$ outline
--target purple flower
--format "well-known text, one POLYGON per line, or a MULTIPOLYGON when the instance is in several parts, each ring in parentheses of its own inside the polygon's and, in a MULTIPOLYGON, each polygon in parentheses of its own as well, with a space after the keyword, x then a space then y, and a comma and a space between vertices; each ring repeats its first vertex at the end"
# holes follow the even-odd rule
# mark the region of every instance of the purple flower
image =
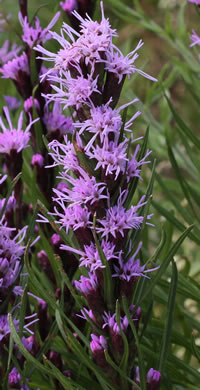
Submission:
POLYGON ((82 315, 77 314, 77 316, 87 321, 88 319, 87 316, 89 317, 92 321, 96 323, 96 319, 92 310, 91 309, 89 310, 83 307, 84 308, 80 310, 81 314, 82 315), (86 317, 86 313, 87 315, 86 317))
POLYGON ((4 226, 0 226, 1 231, 0 238, 0 291, 4 291, 6 289, 12 284, 13 284, 17 277, 19 272, 20 266, 20 260, 24 252, 25 248, 23 245, 21 245, 26 233, 27 227, 25 227, 21 230, 20 230, 16 236, 11 238, 11 233, 16 229, 6 228, 4 226))
POLYGON ((97 227, 97 232, 102 234, 102 237, 106 237, 107 240, 111 234, 115 238, 120 237, 124 237, 124 231, 132 229, 140 229, 144 219, 142 216, 138 216, 137 210, 147 203, 143 202, 144 198, 143 196, 136 206, 131 206, 131 208, 127 210, 122 206, 122 202, 121 198, 118 202, 118 205, 113 206, 106 210, 106 215, 104 219, 100 219, 96 220, 103 226, 101 227, 97 227))
POLYGON ((94 335, 96 334, 91 334, 91 337, 92 341, 90 342, 90 346, 95 362, 102 368, 107 371, 109 366, 105 358, 104 350, 108 349, 107 348, 107 342, 104 336, 100 335, 101 336, 94 335))
MULTIPOLYGON (((6 339, 6 336, 10 334, 10 328, 8 323, 8 319, 7 315, 0 315, 0 343, 5 337, 6 339)), ((18 331, 18 327, 19 321, 15 319, 13 321, 17 331, 18 331)))
POLYGON ((100 351, 105 351, 103 350, 107 349, 107 342, 104 336, 97 336, 93 334, 91 334, 92 342, 91 340, 90 346, 91 350, 94 355, 100 351))
POLYGON ((52 214, 55 215, 60 218, 59 219, 58 223, 63 227, 66 229, 67 234, 70 228, 75 231, 78 229, 82 228, 86 229, 86 228, 91 226, 91 222, 89 221, 91 213, 88 211, 87 207, 83 207, 79 204, 75 204, 68 207, 67 207, 62 203, 64 202, 59 202, 59 200, 55 199, 59 205, 63 208, 64 213, 60 213, 55 206, 54 211, 56 212, 52 214))
POLYGON ((7 62, 0 70, 0 71, 2 74, 3 75, 2 78, 7 78, 18 81, 21 81, 21 76, 22 72, 24 74, 30 75, 30 71, 28 59, 27 55, 24 51, 21 55, 7 62))
POLYGON ((137 145, 136 149, 134 154, 129 157, 131 157, 129 161, 128 162, 126 173, 127 182, 129 182, 133 177, 137 177, 141 179, 140 172, 141 174, 141 169, 142 165, 150 163, 150 161, 145 161, 147 158, 151 153, 151 151, 149 150, 147 150, 146 155, 139 161, 136 160, 136 157, 139 151, 140 147, 140 145, 137 145))
MULTIPOLYGON (((13 212, 11 211, 15 210, 16 206, 16 200, 14 196, 15 195, 13 195, 9 197, 8 200, 7 204, 6 205, 5 212, 13 212)), ((4 199, 0 199, 0 212, 4 206, 6 199, 7 198, 2 198, 4 199)))
POLYGON ((4 95, 3 97, 9 109, 9 110, 13 111, 17 109, 21 104, 21 103, 16 97, 8 96, 4 95))
POLYGON ((153 81, 157 81, 157 80, 134 66, 133 64, 138 57, 139 55, 135 52, 140 49, 143 45, 144 44, 142 40, 140 40, 136 48, 130 53, 125 57, 123 55, 119 49, 115 46, 113 44, 113 48, 112 51, 107 53, 107 58, 105 61, 105 69, 110 73, 114 73, 114 74, 118 79, 118 84, 122 81, 124 76, 126 75, 130 76, 133 73, 137 72, 141 74, 143 76, 153 81))
POLYGON ((9 48, 10 44, 9 40, 6 40, 3 45, 0 49, 0 61, 3 65, 4 64, 16 57, 19 52, 21 49, 21 47, 18 47, 15 43, 13 44, 12 45, 10 49, 9 48))
POLYGON ((200 0, 187 0, 190 2, 195 4, 200 5, 200 0))
POLYGON ((53 165, 49 166, 48 167, 48 168, 52 166, 63 166, 64 171, 63 176, 65 178, 67 177, 66 173, 70 170, 75 171, 79 169, 79 162, 73 145, 70 140, 69 142, 66 135, 64 138, 65 144, 62 143, 56 140, 54 140, 48 145, 50 150, 54 151, 49 153, 49 154, 52 158, 54 161, 53 165))
MULTIPOLYGON (((84 245, 84 251, 78 250, 65 245, 61 245, 60 249, 69 251, 78 254, 80 257, 80 267, 85 266, 83 267, 89 268, 90 272, 95 272, 97 269, 106 267, 102 264, 102 262, 100 258, 98 250, 95 244, 91 243, 90 245, 84 245)), ((103 240, 102 239, 101 245, 102 249, 107 260, 118 258, 117 257, 115 250, 115 245, 107 241, 103 240)))
POLYGON ((40 22, 38 18, 39 17, 35 17, 35 27, 34 27, 28 23, 28 20, 26 15, 23 19, 21 12, 19 12, 19 20, 21 24, 23 31, 22 40, 31 48, 37 43, 42 44, 46 42, 47 40, 51 39, 51 35, 49 31, 54 25, 57 21, 60 15, 60 11, 59 13, 58 11, 52 20, 46 28, 44 29, 40 26, 40 22))
POLYGON ((105 137, 111 134, 114 135, 114 140, 118 141, 121 125, 122 127, 122 120, 120 115, 118 111, 112 109, 109 105, 110 101, 105 105, 96 107, 92 105, 90 109, 90 118, 81 123, 76 122, 74 127, 80 127, 79 135, 86 131, 95 135, 91 138, 86 147, 85 150, 88 150, 94 142, 97 137, 100 137, 101 144, 104 141, 105 137))
POLYGON ((145 270, 146 266, 146 265, 141 266, 140 264, 140 260, 138 259, 134 260, 140 250, 142 246, 142 242, 140 242, 136 251, 132 257, 127 260, 129 261, 124 262, 122 256, 122 252, 120 252, 119 259, 119 267, 115 265, 114 266, 115 272, 117 272, 111 276, 116 277, 118 277, 128 282, 133 281, 135 281, 138 277, 142 276, 148 278, 148 276, 144 274, 150 272, 151 272, 159 268, 160 267, 157 267, 153 269, 149 269, 145 270))
POLYGON ((80 291, 87 300, 88 295, 94 297, 95 296, 97 291, 99 288, 98 280, 95 274, 90 273, 88 274, 89 278, 84 277, 83 274, 80 278, 80 281, 74 281, 75 288, 80 291))
POLYGON ((57 92, 54 94, 49 94, 45 95, 46 99, 55 100, 63 104, 65 109, 70 106, 71 106, 78 110, 83 104, 87 104, 91 102, 91 95, 95 92, 100 93, 97 88, 97 78, 93 79, 89 74, 87 78, 84 77, 80 68, 78 70, 80 75, 76 78, 71 77, 70 72, 63 72, 64 79, 62 79, 58 76, 49 76, 48 80, 61 84, 60 88, 52 84, 52 88, 57 92))
MULTIPOLYGON (((62 47, 57 54, 50 52, 39 45, 35 49, 48 57, 39 57, 39 58, 55 62, 55 67, 61 71, 68 69, 70 64, 78 64, 82 58, 86 64, 94 64, 94 61, 100 60, 104 53, 111 48, 112 41, 112 37, 117 35, 115 30, 111 29, 108 19, 104 19, 103 2, 101 2, 102 20, 100 23, 96 21, 92 21, 89 16, 84 19, 75 11, 72 14, 81 22, 80 29, 81 35, 65 23, 63 23, 63 28, 61 31, 61 36, 56 33, 51 33, 53 38, 59 42, 62 47), (64 34, 67 34, 72 43, 65 39, 64 34), (75 42, 74 36, 79 38, 75 42)), ((47 73, 52 73, 50 69, 47 73)))
POLYGON ((29 97, 29 98, 24 101, 24 109, 26 113, 32 113, 32 111, 33 105, 37 111, 38 110, 40 109, 40 106, 38 101, 35 97, 34 100, 32 96, 29 97))
POLYGON ((190 44, 190 47, 192 47, 196 45, 196 44, 199 45, 200 45, 200 39, 199 35, 194 31, 196 30, 192 30, 192 34, 190 38, 193 42, 190 44))
POLYGON ((65 0, 64 2, 60 2, 60 6, 63 8, 64 12, 69 13, 73 13, 71 12, 78 9, 78 4, 77 0, 65 0))
POLYGON ((152 368, 151 367, 147 374, 147 389, 150 390, 159 390, 160 388, 161 375, 159 371, 155 370, 152 368))
POLYGON ((0 153, 10 154, 13 150, 18 153, 20 153, 23 149, 27 147, 30 137, 30 129, 33 123, 34 123, 39 120, 38 118, 32 121, 30 117, 30 122, 25 131, 22 130, 23 120, 23 112, 21 112, 19 118, 18 122, 17 129, 13 127, 9 113, 8 107, 4 107, 4 111, 9 127, 10 128, 6 128, 1 117, 0 118, 0 127, 2 128, 3 132, 4 133, 0 133, 0 153))
POLYGON ((20 388, 18 387, 20 384, 21 380, 21 376, 18 371, 16 367, 14 367, 9 374, 8 379, 8 387, 11 388, 20 388))
POLYGON ((43 121, 47 129, 48 134, 50 138, 55 139, 59 139, 57 140, 62 141, 63 136, 67 134, 72 134, 74 130, 73 122, 71 118, 66 116, 62 114, 62 110, 61 106, 58 102, 54 102, 53 109, 51 113, 48 109, 48 105, 45 106, 44 116, 43 117, 43 121))
POLYGON ((44 167, 44 157, 40 154, 36 153, 38 154, 33 155, 31 163, 33 167, 37 167, 41 168, 44 167))
POLYGON ((91 151, 88 151, 87 154, 90 159, 97 159, 97 164, 95 170, 102 168, 106 176, 109 175, 115 175, 114 179, 116 180, 120 173, 124 174, 128 160, 126 152, 128 139, 118 145, 112 141, 109 142, 107 137, 105 137, 102 147, 96 145, 96 147, 92 146, 91 151))
POLYGON ((57 196, 58 197, 53 199, 60 202, 70 202, 73 204, 77 203, 82 204, 86 204, 89 208, 89 205, 93 205, 94 203, 98 202, 103 199, 107 199, 107 195, 104 195, 103 192, 105 188, 105 184, 100 182, 99 184, 94 176, 90 177, 87 173, 80 169, 79 168, 79 172, 81 173, 80 177, 76 179, 71 176, 67 174, 65 176, 66 180, 72 185, 72 189, 66 189, 64 193, 58 191, 53 189, 57 196))

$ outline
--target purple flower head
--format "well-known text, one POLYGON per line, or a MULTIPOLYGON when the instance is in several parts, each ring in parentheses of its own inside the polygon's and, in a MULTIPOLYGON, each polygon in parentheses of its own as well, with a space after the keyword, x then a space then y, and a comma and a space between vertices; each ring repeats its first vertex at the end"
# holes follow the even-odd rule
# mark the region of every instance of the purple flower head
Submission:
POLYGON ((106 210, 106 215, 104 219, 98 219, 98 222, 104 227, 97 227, 97 232, 102 233, 102 237, 106 237, 107 240, 111 234, 115 239, 118 237, 124 237, 124 231, 132 229, 140 229, 144 219, 142 216, 138 216, 137 210, 143 206, 147 202, 143 202, 144 198, 143 196, 136 206, 131 206, 131 208, 127 210, 122 206, 123 201, 121 196, 118 202, 118 205, 113 206, 106 210))
MULTIPOLYGON (((108 326, 111 333, 111 334, 116 335, 120 335, 120 329, 116 321, 116 314, 115 312, 112 316, 110 313, 106 313, 106 311, 103 316, 104 323, 103 326, 104 329, 107 325, 108 326)), ((126 332, 129 324, 128 320, 126 316, 121 316, 120 319, 120 326, 122 331, 125 332, 126 332)))
POLYGON ((96 147, 92 146, 91 151, 88 151, 87 154, 90 159, 97 159, 97 164, 95 170, 102 168, 104 171, 105 175, 114 175, 114 179, 116 180, 121 172, 123 175, 125 172, 126 165, 128 161, 126 150, 128 145, 127 144, 128 141, 126 140, 118 145, 113 141, 109 142, 107 137, 105 137, 102 147, 96 145, 96 147))
POLYGON ((75 288, 81 292, 85 297, 87 299, 88 296, 94 296, 99 287, 98 280, 95 274, 90 273, 88 274, 89 278, 84 277, 83 274, 80 278, 80 281, 74 281, 75 288))
POLYGON ((33 155, 31 163, 33 167, 40 167, 40 168, 44 167, 44 157, 40 154, 36 153, 38 154, 33 155))
POLYGON ((151 153, 151 151, 149 150, 147 150, 146 155, 139 161, 136 160, 136 158, 140 148, 140 144, 139 146, 138 144, 135 150, 135 153, 133 154, 128 162, 126 173, 127 181, 129 182, 133 177, 137 177, 141 179, 140 172, 141 174, 141 169, 144 164, 147 164, 151 162, 149 161, 145 161, 147 158, 151 153))
POLYGON ((35 343, 35 337, 36 336, 32 335, 28 337, 24 337, 24 335, 21 340, 24 346, 27 350, 27 351, 31 353, 34 345, 35 343))
POLYGON ((17 129, 13 127, 9 113, 8 107, 4 107, 4 111, 9 127, 10 128, 6 128, 1 117, 0 118, 0 127, 2 128, 3 132, 4 133, 0 133, 0 153, 10 154, 13 151, 17 152, 15 153, 20 153, 23 149, 27 147, 30 137, 30 129, 33 123, 34 123, 39 120, 39 118, 32 121, 30 116, 30 122, 25 131, 22 130, 23 120, 23 112, 20 114, 18 122, 17 129))
POLYGON ((143 277, 150 278, 145 274, 156 270, 160 267, 159 266, 152 269, 149 269, 145 270, 146 266, 146 265, 141 266, 140 264, 140 260, 139 259, 135 259, 139 252, 142 246, 142 242, 140 242, 136 251, 132 257, 128 259, 125 263, 122 256, 122 252, 120 252, 119 259, 119 266, 114 265, 114 269, 116 273, 111 276, 116 277, 117 277, 126 282, 129 283, 129 282, 134 283, 138 278, 142 276, 143 277))
POLYGON ((105 61, 105 69, 110 73, 114 73, 114 74, 118 79, 118 83, 121 83, 122 79, 126 75, 130 76, 133 73, 137 72, 144 76, 145 77, 153 81, 157 81, 157 80, 139 69, 138 69, 133 65, 135 61, 138 57, 138 54, 135 52, 138 50, 143 46, 143 42, 144 41, 140 40, 136 48, 130 53, 125 57, 123 55, 119 49, 115 46, 113 44, 113 49, 112 51, 107 53, 107 58, 105 61))
POLYGON ((63 9, 63 11, 70 14, 73 11, 78 9, 78 0, 65 0, 64 2, 60 2, 60 5, 63 9))
POLYGON ((54 161, 53 165, 50 166, 63 166, 63 169, 66 174, 69 170, 75 171, 78 170, 79 166, 79 162, 73 145, 69 140, 68 142, 67 136, 64 136, 64 138, 65 144, 62 143, 56 140, 54 140, 48 145, 50 150, 52 150, 53 151, 49 153, 52 158, 54 161))
MULTIPOLYGON (((15 210, 16 206, 16 200, 14 196, 15 195, 13 195, 9 197, 8 200, 7 204, 6 205, 5 212, 13 212, 11 211, 15 210)), ((6 199, 7 198, 2 198, 4 199, 0 199, 0 212, 4 206, 6 199)))
MULTIPOLYGON (((61 245, 60 249, 69 251, 77 254, 80 255, 80 267, 85 266, 83 267, 89 268, 90 272, 94 272, 98 269, 100 268, 104 268, 104 267, 100 258, 98 250, 95 244, 91 243, 90 245, 84 245, 84 251, 78 250, 71 247, 65 245, 61 245)), ((104 240, 102 240, 101 245, 102 249, 107 260, 118 258, 117 257, 115 250, 115 246, 111 243, 104 240)))
POLYGON ((58 191, 54 189, 54 191, 57 195, 57 199, 53 199, 60 202, 70 202, 73 204, 79 204, 83 203, 88 206, 100 201, 102 199, 107 199, 107 195, 102 194, 105 188, 105 183, 97 183, 95 176, 90 177, 87 173, 80 169, 79 170, 81 176, 76 179, 69 175, 65 175, 66 180, 71 184, 72 188, 67 190, 66 188, 65 193, 58 193, 58 191))
POLYGON ((71 118, 66 116, 62 114, 62 109, 61 105, 57 102, 55 102, 51 113, 48 109, 48 105, 45 106, 45 110, 43 118, 43 121, 47 129, 48 134, 50 138, 54 138, 60 140, 58 141, 62 141, 63 136, 66 134, 72 134, 74 130, 73 122, 71 118))
MULTIPOLYGON (((8 323, 8 319, 7 315, 0 315, 0 343, 5 337, 6 339, 6 336, 10 334, 10 328, 8 323)), ((18 331, 18 327, 19 321, 15 319, 13 321, 17 331, 18 331)))
POLYGON ((8 61, 0 70, 0 71, 2 74, 2 78, 8 78, 20 82, 22 74, 30 75, 30 71, 27 54, 24 51, 21 55, 8 61))
POLYGON ((35 97, 34 99, 34 103, 33 101, 33 97, 31 95, 29 98, 24 101, 24 109, 26 113, 32 113, 32 109, 34 104, 35 109, 39 111, 40 110, 40 106, 38 101, 35 97))
POLYGON ((88 227, 90 227, 91 223, 89 220, 90 216, 91 213, 88 211, 87 207, 83 207, 79 204, 75 204, 70 206, 66 208, 66 207, 63 203, 56 199, 55 199, 59 205, 63 208, 64 213, 60 213, 55 206, 55 209, 54 207, 55 213, 53 214, 59 217, 59 221, 58 221, 61 226, 65 228, 67 234, 70 228, 75 231, 80 228, 84 228, 85 229, 88 227))
POLYGON ((58 247, 61 245, 62 241, 62 240, 59 234, 55 233, 51 236, 51 244, 52 246, 57 248, 58 247))
POLYGON ((194 31, 196 30, 192 30, 192 34, 190 38, 192 42, 190 45, 190 47, 192 47, 196 45, 200 45, 200 39, 199 35, 194 31))
POLYGON ((6 228, 6 229, 2 226, 0 226, 1 233, 0 236, 0 290, 6 289, 12 284, 13 284, 18 274, 20 266, 20 260, 24 252, 25 247, 21 245, 26 233, 27 227, 25 227, 13 238, 10 237, 11 233, 16 229, 6 228))
POLYGON ((39 17, 35 17, 35 25, 33 28, 28 22, 27 16, 23 17, 20 11, 19 14, 19 20, 21 24, 23 31, 22 40, 31 48, 37 43, 42 44, 46 42, 47 40, 51 39, 51 35, 49 31, 54 25, 57 21, 60 15, 60 11, 59 13, 58 11, 52 20, 46 28, 44 29, 40 26, 40 22, 38 18, 39 17))
POLYGON ((105 137, 110 134, 114 134, 114 137, 117 142, 120 133, 120 129, 122 125, 122 120, 120 115, 117 110, 113 110, 109 105, 110 101, 106 104, 98 107, 92 106, 90 110, 90 118, 83 123, 75 123, 75 126, 80 128, 79 134, 81 135, 84 132, 88 132, 94 134, 84 150, 88 150, 94 142, 99 135, 101 143, 104 141, 105 137))
POLYGON ((6 40, 3 45, 0 49, 0 61, 2 64, 6 64, 9 61, 16 57, 19 52, 21 49, 21 47, 17 47, 17 45, 15 44, 12 45, 10 49, 9 50, 10 42, 7 40, 6 40))
POLYGON ((8 96, 4 95, 3 97, 9 109, 9 110, 13 111, 17 109, 21 104, 21 103, 16 97, 8 96))
POLYGON ((105 351, 103 350, 107 349, 107 342, 104 336, 97 336, 93 334, 91 334, 92 342, 91 340, 90 346, 91 350, 94 355, 100 351, 105 351))
POLYGON ((160 388, 161 375, 159 371, 155 370, 152 368, 148 371, 147 376, 147 389, 150 390, 159 390, 160 388))
POLYGON ((100 2, 102 18, 101 22, 93 21, 88 15, 85 19, 80 16, 75 10, 73 14, 80 22, 80 31, 81 35, 80 38, 83 43, 83 47, 87 47, 91 51, 95 52, 96 47, 98 51, 107 51, 111 46, 112 42, 112 38, 117 36, 116 30, 112 29, 108 19, 106 19, 104 15, 103 2, 100 2))
POLYGON ((18 387, 20 384, 21 380, 21 376, 18 371, 16 367, 14 367, 9 374, 8 379, 8 387, 11 388, 20 388, 18 387))
POLYGON ((49 76, 49 80, 54 81, 52 82, 60 83, 61 87, 60 88, 52 84, 52 88, 57 92, 54 94, 49 94, 45 95, 46 99, 55 100, 63 104, 65 109, 70 106, 74 107, 77 111, 82 105, 91 103, 91 95, 95 92, 100 93, 97 88, 97 76, 94 80, 89 74, 87 78, 84 77, 80 68, 78 66, 78 70, 80 75, 76 78, 71 77, 70 72, 63 72, 64 79, 62 79, 58 76, 49 76))
POLYGON ((92 321, 96 323, 96 319, 92 310, 91 309, 89 310, 85 308, 81 309, 81 315, 77 314, 77 316, 87 321, 88 319, 87 316, 88 316, 92 321), (87 315, 86 317, 86 313, 87 315))
MULTIPOLYGON (((63 27, 61 30, 61 36, 56 33, 51 33, 53 38, 57 40, 62 47, 57 54, 49 52, 40 45, 38 45, 35 49, 48 57, 38 57, 55 63, 55 68, 61 71, 68 69, 70 64, 78 64, 82 60, 88 65, 89 62, 92 66, 96 60, 100 60, 103 55, 106 51, 110 50, 113 36, 117 36, 116 31, 112 29, 109 23, 109 20, 104 18, 103 3, 101 1, 102 20, 100 23, 96 21, 92 21, 88 15, 84 20, 75 10, 71 15, 75 16, 80 23, 80 30, 81 34, 77 33, 75 30, 65 23, 63 23, 63 27), (64 33, 68 36, 72 42, 71 44, 66 38, 65 40, 64 33), (78 38, 75 42, 74 36, 78 38)), ((52 72, 52 70, 48 70, 48 74, 52 72)))
POLYGON ((187 0, 190 2, 198 5, 199 7, 200 5, 200 0, 187 0))

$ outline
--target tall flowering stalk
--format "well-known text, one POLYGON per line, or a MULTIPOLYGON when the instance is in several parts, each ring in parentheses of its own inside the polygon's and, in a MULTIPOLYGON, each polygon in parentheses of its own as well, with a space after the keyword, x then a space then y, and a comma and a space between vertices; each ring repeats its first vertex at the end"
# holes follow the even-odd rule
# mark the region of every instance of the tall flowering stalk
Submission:
MULTIPOLYGON (((142 244, 139 240, 140 230, 151 224, 151 214, 143 213, 148 201, 144 195, 135 204, 131 204, 128 196, 134 192, 133 186, 141 177, 142 166, 149 163, 150 150, 140 155, 140 146, 135 144, 138 137, 130 132, 135 120, 141 113, 137 111, 127 122, 124 114, 128 106, 134 104, 137 100, 116 108, 125 79, 136 72, 153 81, 157 80, 136 67, 135 62, 138 56, 137 51, 144 45, 141 40, 135 49, 125 57, 111 40, 118 35, 104 15, 103 4, 101 1, 102 21, 92 21, 90 17, 83 18, 74 10, 73 15, 80 22, 80 33, 64 23, 60 35, 51 31, 52 37, 62 46, 57 53, 52 53, 39 44, 34 49, 41 54, 39 59, 53 62, 54 66, 48 69, 41 79, 49 81, 55 93, 47 93, 44 98, 71 109, 74 122, 71 132, 64 136, 64 143, 55 138, 49 145, 50 155, 53 160, 52 166, 59 166, 59 177, 65 185, 55 188, 53 199, 55 205, 53 214, 60 229, 64 229, 68 235, 71 230, 76 238, 76 246, 61 244, 60 249, 68 254, 74 254, 79 260, 79 267, 82 275, 79 280, 74 280, 74 286, 84 299, 86 305, 81 312, 81 318, 94 324, 90 345, 91 352, 94 360, 118 388, 123 385, 118 374, 109 362, 109 356, 120 366, 125 352, 125 343, 129 344, 129 353, 127 359, 127 365, 130 378, 135 382, 134 389, 140 385, 140 372, 136 365, 136 340, 142 314, 139 306, 134 305, 133 297, 137 281, 140 277, 149 278, 149 273, 155 269, 149 269, 142 261, 141 254, 142 244)), ((151 368, 146 377, 146 389, 158 390, 161 378, 160 373, 151 368)))

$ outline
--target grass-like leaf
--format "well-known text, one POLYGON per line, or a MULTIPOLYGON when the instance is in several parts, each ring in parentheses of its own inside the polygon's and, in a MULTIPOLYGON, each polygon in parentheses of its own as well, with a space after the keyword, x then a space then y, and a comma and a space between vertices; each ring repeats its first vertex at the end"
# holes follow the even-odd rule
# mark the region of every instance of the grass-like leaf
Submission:
POLYGON ((176 292, 178 279, 178 274, 176 264, 172 258, 172 271, 171 284, 169 292, 168 306, 167 319, 164 330, 162 342, 160 355, 159 362, 159 370, 163 375, 164 373, 165 363, 168 355, 168 351, 170 342, 170 338, 171 334, 173 319, 176 292))

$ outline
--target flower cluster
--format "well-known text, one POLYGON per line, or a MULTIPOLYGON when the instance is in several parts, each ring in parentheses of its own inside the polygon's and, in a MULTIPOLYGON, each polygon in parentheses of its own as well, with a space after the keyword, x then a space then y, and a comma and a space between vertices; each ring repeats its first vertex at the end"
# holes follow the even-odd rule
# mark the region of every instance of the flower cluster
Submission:
MULTIPOLYGON (((124 351, 123 332, 134 349, 131 324, 138 332, 142 309, 131 304, 137 281, 140 277, 148 278, 147 273, 156 270, 147 268, 139 254, 142 247, 142 242, 138 243, 132 238, 134 233, 139 235, 140 230, 150 223, 151 214, 143 215, 148 200, 143 196, 133 206, 128 203, 128 195, 134 181, 141 179, 142 166, 150 162, 148 158, 151 152, 148 150, 140 156, 140 145, 134 146, 137 138, 129 135, 135 119, 141 114, 138 110, 128 121, 122 120, 121 112, 137 100, 116 109, 116 107, 125 78, 136 72, 151 80, 156 80, 134 66, 138 56, 137 51, 142 47, 143 41, 139 42, 135 50, 125 57, 113 43, 112 38, 118 35, 104 15, 103 6, 101 1, 102 20, 99 22, 91 20, 89 16, 84 19, 74 10, 72 14, 80 23, 79 33, 64 23, 60 35, 51 31, 52 37, 62 46, 57 54, 50 52, 40 45, 35 46, 35 50, 43 55, 38 58, 53 62, 54 66, 41 76, 41 83, 48 79, 55 93, 45 93, 45 99, 55 101, 54 106, 69 108, 73 111, 74 121, 71 132, 64 136, 64 143, 55 138, 49 145, 50 156, 54 163, 47 167, 59 166, 60 170, 58 178, 62 180, 61 185, 53 190, 54 211, 50 213, 56 218, 57 225, 67 233, 76 237, 77 246, 73 247, 62 243, 60 247, 61 252, 66 252, 67 256, 76 256, 79 260, 79 267, 83 274, 79 280, 74 280, 74 285, 87 302, 87 307, 81 311, 81 319, 90 320, 99 327, 99 333, 92 331, 90 347, 95 361, 110 376, 114 374, 105 357, 104 350, 113 351, 119 364, 124 351), (106 297, 106 273, 110 273, 112 297, 106 297), (131 321, 124 312, 122 306, 122 295, 127 299, 131 321), (116 300, 120 302, 120 317, 115 310, 116 300), (70 40, 66 39, 65 34, 70 40)), ((131 352, 129 358, 133 358, 131 352)))

